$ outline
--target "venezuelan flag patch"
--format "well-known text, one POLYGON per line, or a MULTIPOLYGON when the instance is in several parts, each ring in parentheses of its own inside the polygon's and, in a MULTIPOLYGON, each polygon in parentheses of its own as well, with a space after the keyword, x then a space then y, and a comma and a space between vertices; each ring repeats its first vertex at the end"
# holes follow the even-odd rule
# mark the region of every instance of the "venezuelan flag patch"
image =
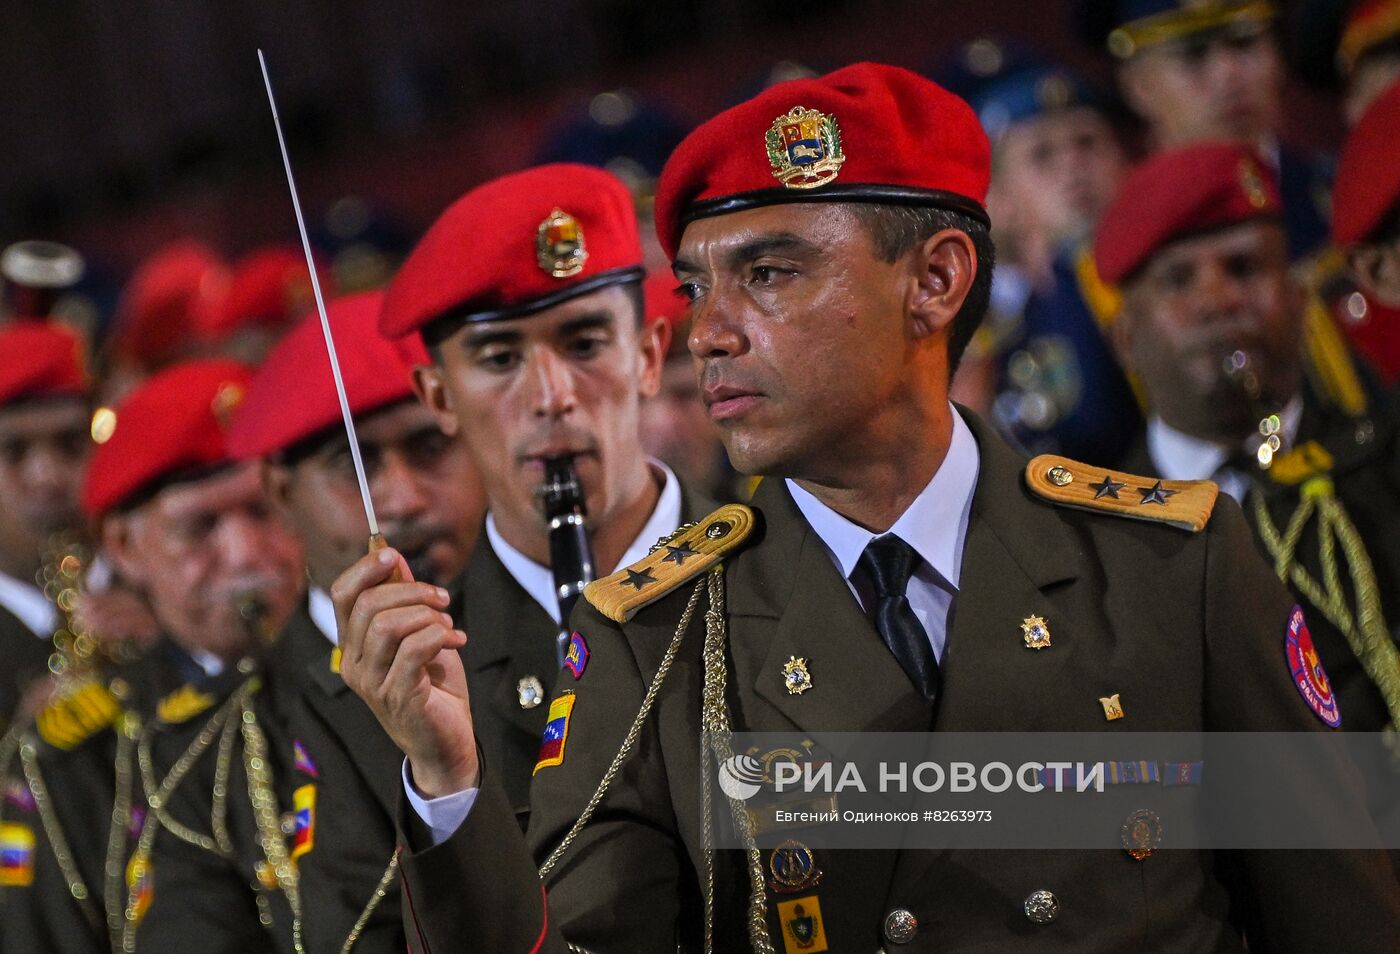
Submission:
POLYGON ((543 735, 537 763, 532 774, 536 774, 544 767, 563 764, 571 714, 577 697, 571 692, 565 692, 551 703, 548 715, 548 719, 543 735))
POLYGON ((33 882, 35 838, 31 829, 25 825, 14 823, 0 823, 0 886, 11 887, 28 887, 33 882))
POLYGON ((296 859, 311 851, 314 845, 316 802, 316 785, 308 784, 296 789, 293 794, 294 828, 291 857, 296 859))

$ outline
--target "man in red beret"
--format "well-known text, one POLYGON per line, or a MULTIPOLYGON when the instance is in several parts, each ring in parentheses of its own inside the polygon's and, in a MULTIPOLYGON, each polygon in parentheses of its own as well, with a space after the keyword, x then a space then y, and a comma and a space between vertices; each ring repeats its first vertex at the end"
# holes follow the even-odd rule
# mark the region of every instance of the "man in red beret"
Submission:
MULTIPOLYGON (((554 699, 533 782, 527 841, 513 832, 497 766, 477 750, 464 679, 443 664, 463 636, 423 611, 430 598, 414 583, 367 590, 342 625, 346 657, 387 658, 395 706, 375 708, 382 720, 417 719, 425 744, 408 752, 414 779, 422 761, 442 797, 471 799, 464 821, 446 833, 406 822, 403 861, 411 936, 422 949, 671 951, 798 950, 1243 950, 1233 912, 1260 919, 1253 950, 1337 942, 1348 949, 1383 950, 1400 922, 1400 889, 1381 856, 1327 852, 1306 861, 1264 851, 1241 858, 1244 875, 1219 871, 1206 851, 1157 852, 1163 819, 1147 808, 1110 819, 1123 851, 1019 851, 827 850, 851 827, 830 820, 784 832, 750 829, 783 820, 741 804, 765 788, 765 760, 804 758, 798 742, 821 730, 865 732, 992 731, 1275 729, 1328 738, 1320 669, 1295 683, 1285 646, 1306 643, 1306 627, 1287 593, 1256 554, 1238 509, 1204 483, 1167 484, 1048 457, 1027 463, 948 399, 948 381, 986 306, 993 254, 984 209, 990 149, 970 107, 940 87, 903 69, 862 63, 819 78, 779 84, 699 126, 670 157, 655 203, 659 237, 691 302, 689 348, 698 361, 704 400, 738 471, 766 475, 749 506, 727 504, 626 569, 591 584, 572 621, 591 653, 554 699), (783 732, 791 752, 765 746, 729 732, 783 732), (732 813, 751 836, 718 841, 732 813), (721 809, 712 829, 706 793, 721 809)), ((1365 816, 1349 763, 1330 757, 1315 770, 1342 783, 1326 811, 1365 816)))
MULTIPOLYGON (((240 460, 261 461, 269 500, 305 545, 309 600, 291 615, 270 652, 264 690, 254 702, 262 724, 277 728, 272 756, 279 802, 291 814, 314 793, 311 848, 299 855, 300 934, 310 951, 338 951, 352 936, 356 951, 403 952, 404 944, 398 884, 380 885, 395 850, 394 812, 402 754, 337 673, 335 612, 327 592, 334 578, 364 553, 369 533, 319 317, 314 311, 280 341, 253 377, 228 434, 229 451, 240 460)), ((368 292, 329 302, 328 317, 379 527, 400 548, 416 578, 447 587, 458 577, 474 547, 486 506, 479 481, 461 440, 443 436, 430 412, 413 395, 410 360, 377 330, 382 293, 368 292)), ((142 923, 142 939, 199 936, 202 948, 231 951, 243 929, 217 911, 154 905, 142 923)), ((251 842, 219 868, 192 867, 180 843, 158 842, 152 863, 159 870, 180 871, 253 898, 262 856, 251 842)), ((215 763, 205 759, 171 801, 171 810, 200 830, 211 829, 215 763)), ((252 839, 258 830, 246 799, 233 800, 229 827, 252 839)), ((292 944, 291 911, 273 919, 272 930, 286 944, 292 944)))
MULTIPOLYGON (((476 735, 500 772, 507 798, 524 824, 532 769, 549 713, 547 702, 569 651, 586 667, 587 643, 571 644, 561 586, 576 585, 586 563, 605 573, 633 562, 675 525, 708 510, 665 465, 647 458, 640 441, 641 402, 656 393, 670 326, 643 320, 642 256, 632 198, 623 182, 603 170, 569 163, 531 168, 487 183, 459 198, 433 224, 387 290, 380 326, 388 336, 422 338, 432 356, 415 371, 417 390, 445 433, 464 439, 482 478, 489 508, 480 545, 449 602, 435 593, 417 611, 398 614, 400 624, 417 628, 444 610, 472 639, 447 672, 471 678, 476 735), (546 514, 544 498, 566 482, 546 475, 550 459, 569 460, 581 495, 573 512, 546 514), (591 554, 568 529, 581 516, 591 554)), ((400 711, 384 724, 414 766, 408 797, 429 824, 451 829, 461 805, 433 806, 426 797, 452 791, 441 766, 413 754, 431 751, 436 741, 419 731, 423 721, 400 711)), ((393 599, 385 565, 372 556, 353 566, 333 588, 342 632, 359 593, 393 599)), ((341 672, 381 717, 399 698, 375 660, 346 659, 341 672)))
MULTIPOLYGON (((142 587, 162 629, 162 640, 141 658, 112 672, 66 685, 35 721, 36 736, 20 749, 30 793, 21 821, 38 840, 28 877, 16 880, 5 903, 5 944, 16 950, 130 949, 152 904, 168 905, 177 911, 213 911, 240 936, 232 951, 268 948, 254 900, 243 890, 218 895, 210 881, 173 875, 151 864, 155 839, 174 838, 190 856, 214 860, 222 848, 205 833, 205 846, 163 810, 194 761, 208 753, 220 726, 233 722, 245 733, 261 733, 248 701, 257 684, 249 681, 269 643, 300 597, 302 550, 268 502, 256 462, 235 463, 227 444, 228 421, 246 392, 251 374, 236 362, 212 361, 176 365, 148 379, 115 409, 115 418, 91 456, 81 491, 83 509, 99 527, 105 552, 125 578, 142 587), (195 739, 168 758, 151 740, 188 726, 195 739)), ((228 798, 258 788, 261 764, 246 779, 225 783, 228 798)), ((152 950, 197 946, 198 935, 183 934, 179 943, 154 942, 152 950)))
MULTIPOLYGON (((1150 419, 1123 467, 1180 480, 1210 479, 1242 504, 1261 545, 1307 612, 1318 655, 1324 664, 1349 729, 1377 733, 1400 725, 1400 653, 1394 650, 1392 632, 1400 613, 1400 474, 1395 463, 1400 424, 1384 404, 1357 415, 1337 406, 1304 372, 1304 296, 1289 270, 1278 195, 1271 173, 1249 149, 1215 143, 1160 154, 1133 171, 1100 228, 1095 249, 1101 274, 1124 290, 1124 308, 1113 330, 1119 354, 1141 383, 1150 419), (1347 579, 1345 591, 1322 591, 1308 580, 1347 579), (1348 540, 1343 558, 1334 547, 1338 539, 1348 540), (1284 531, 1300 521, 1303 535, 1284 531)), ((1394 776, 1373 782, 1392 793, 1378 803, 1393 802, 1394 776)), ((1340 223, 1353 223, 1351 208, 1343 205, 1340 223)))
POLYGON ((50 561, 62 535, 76 539, 81 523, 78 501, 79 478, 90 447, 88 436, 88 383, 80 339, 60 326, 24 319, 0 327, 0 660, 4 661, 0 683, 0 728, 13 718, 28 687, 46 673, 53 635, 61 620, 56 607, 37 584, 46 563, 50 561))

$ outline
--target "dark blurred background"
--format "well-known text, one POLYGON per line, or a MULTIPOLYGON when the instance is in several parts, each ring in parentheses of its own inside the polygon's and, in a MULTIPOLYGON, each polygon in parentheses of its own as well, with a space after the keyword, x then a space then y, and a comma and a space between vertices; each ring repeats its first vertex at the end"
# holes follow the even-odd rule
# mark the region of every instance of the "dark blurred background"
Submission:
MULTIPOLYGON (((295 0, 277 3, 242 0, 45 0, 0 4, 0 87, 6 91, 0 110, 0 243, 38 236, 72 243, 97 267, 118 279, 152 250, 177 235, 194 235, 230 256, 269 240, 294 238, 294 227, 254 52, 260 46, 268 55, 309 216, 320 217, 343 195, 370 196, 378 215, 411 238, 452 198, 472 184, 535 160, 559 123, 587 108, 595 94, 623 86, 662 106, 687 127, 760 87, 778 61, 798 62, 820 72, 857 59, 875 59, 926 70, 968 38, 990 31, 1020 39, 1108 84, 1112 63, 1074 35, 1067 0, 523 0, 492 5, 430 0, 295 0)), ((1286 135, 1302 146, 1334 148, 1343 128, 1332 98, 1291 80, 1286 135)))

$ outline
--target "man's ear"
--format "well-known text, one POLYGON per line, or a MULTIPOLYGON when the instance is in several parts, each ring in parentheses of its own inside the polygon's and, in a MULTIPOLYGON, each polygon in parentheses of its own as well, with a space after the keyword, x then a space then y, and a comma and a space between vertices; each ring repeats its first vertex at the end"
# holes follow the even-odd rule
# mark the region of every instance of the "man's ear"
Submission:
POLYGON ((1354 278, 1372 298, 1390 307, 1400 307, 1400 241, 1384 244, 1367 244, 1354 247, 1347 252, 1347 264, 1354 278))
POLYGON ((261 463, 260 476, 268 500, 279 513, 285 522, 288 514, 293 478, 290 468, 264 459, 261 463))
POLYGON ((970 291, 978 269, 977 255, 971 237, 959 229, 945 229, 926 239, 914 253, 915 285, 910 311, 914 337, 920 338, 946 332, 970 291))
POLYGON ((103 551, 110 560, 120 576, 138 586, 145 586, 147 582, 147 563, 141 556, 138 541, 140 516, 129 514, 110 514, 103 519, 100 530, 103 551))
POLYGON ((445 372, 440 364, 435 363, 430 365, 416 365, 412 371, 412 379, 413 389, 420 402, 431 412, 440 430, 448 436, 454 436, 458 433, 459 424, 449 391, 445 384, 445 372))
POLYGON ((639 393, 642 398, 650 398, 659 392, 662 372, 674 333, 671 323, 665 319, 653 321, 639 330, 639 349, 641 365, 639 371, 639 393))

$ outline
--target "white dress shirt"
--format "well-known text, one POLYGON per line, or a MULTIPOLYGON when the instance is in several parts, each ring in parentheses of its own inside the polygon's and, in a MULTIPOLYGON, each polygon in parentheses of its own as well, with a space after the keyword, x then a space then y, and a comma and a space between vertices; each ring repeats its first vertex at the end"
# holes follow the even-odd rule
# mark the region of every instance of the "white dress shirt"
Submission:
POLYGON ((959 413, 950 406, 953 423, 952 437, 946 457, 926 486, 886 533, 875 534, 847 520, 789 479, 786 484, 797 505, 862 607, 869 610, 870 582, 861 577, 851 579, 868 544, 878 536, 896 535, 923 558, 910 579, 906 592, 912 609, 928 636, 936 658, 941 662, 946 650, 948 614, 959 585, 962 556, 980 464, 977 443, 959 413))
MULTIPOLYGON (((1166 480, 1214 480, 1223 492, 1242 503, 1250 486, 1251 476, 1225 464, 1231 455, 1226 448, 1184 433, 1165 423, 1160 417, 1153 415, 1147 422, 1146 439, 1149 456, 1156 470, 1166 480)), ((1280 412, 1280 434, 1284 447, 1291 447, 1295 441, 1302 413, 1302 398, 1296 395, 1280 412)), ((1253 436, 1241 445, 1243 451, 1252 459, 1257 449, 1260 438, 1253 436)))
POLYGON ((333 646, 338 646, 338 631, 334 605, 327 592, 319 587, 313 586, 308 588, 307 601, 308 615, 315 626, 333 646))
POLYGON ((35 584, 0 573, 0 604, 36 635, 39 639, 50 640, 60 624, 59 612, 56 607, 35 584))
MULTIPOLYGON (((532 560, 506 542, 496 529, 489 513, 485 524, 488 542, 509 573, 556 623, 560 623, 557 592, 550 569, 532 560)), ((681 493, 679 481, 669 467, 653 459, 649 464, 664 475, 665 483, 650 518, 625 552, 617 566, 606 571, 608 575, 643 558, 650 548, 681 525, 681 493)), ((474 788, 431 799, 422 798, 411 782, 406 758, 402 767, 402 780, 409 804, 430 831, 434 845, 442 843, 460 826, 470 811, 479 789, 474 788)))

